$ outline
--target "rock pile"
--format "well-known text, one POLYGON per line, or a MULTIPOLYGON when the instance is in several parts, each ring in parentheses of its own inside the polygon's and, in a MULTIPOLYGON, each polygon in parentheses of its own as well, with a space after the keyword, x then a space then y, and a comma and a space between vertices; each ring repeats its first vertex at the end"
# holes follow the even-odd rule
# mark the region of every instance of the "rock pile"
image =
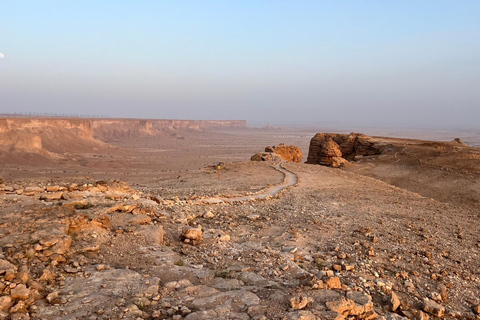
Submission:
POLYGON ((326 133, 318 133, 311 139, 307 161, 308 164, 318 164, 335 167, 340 167, 346 165, 350 161, 355 160, 361 157, 381 154, 386 150, 393 147, 392 146, 377 142, 370 137, 359 133, 342 134, 326 133))
POLYGON ((277 146, 269 146, 265 148, 265 152, 258 153, 251 157, 251 161, 276 161, 281 159, 286 161, 300 163, 302 159, 302 151, 299 147, 293 146, 287 146, 282 143, 277 146))

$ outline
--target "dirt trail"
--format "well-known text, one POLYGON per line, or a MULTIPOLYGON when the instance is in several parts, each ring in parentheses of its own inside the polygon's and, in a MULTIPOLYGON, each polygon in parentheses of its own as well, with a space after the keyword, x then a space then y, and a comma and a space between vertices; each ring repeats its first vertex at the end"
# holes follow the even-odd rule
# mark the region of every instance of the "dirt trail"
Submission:
POLYGON ((258 193, 253 195, 242 196, 232 197, 213 197, 201 200, 201 203, 209 204, 222 203, 247 202, 246 201, 261 199, 265 199, 269 197, 274 197, 285 189, 298 183, 298 178, 296 174, 288 170, 283 167, 283 162, 271 166, 280 172, 283 173, 284 177, 283 183, 269 187, 258 193))

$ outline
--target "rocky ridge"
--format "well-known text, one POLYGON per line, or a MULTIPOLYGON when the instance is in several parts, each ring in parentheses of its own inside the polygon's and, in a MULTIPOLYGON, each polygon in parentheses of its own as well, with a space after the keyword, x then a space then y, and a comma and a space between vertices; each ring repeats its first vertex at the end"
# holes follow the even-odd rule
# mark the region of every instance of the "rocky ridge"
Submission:
POLYGON ((366 135, 358 133, 343 134, 327 133, 318 133, 311 139, 307 161, 308 164, 318 164, 335 167, 340 167, 348 164, 348 161, 357 160, 361 157, 381 154, 387 151, 391 151, 394 149, 393 145, 389 145, 378 141, 366 135))
POLYGON ((275 161, 282 160, 299 163, 302 159, 302 151, 299 147, 295 146, 287 146, 282 143, 277 146, 269 146, 265 148, 265 152, 261 152, 256 154, 251 157, 251 161, 275 161))

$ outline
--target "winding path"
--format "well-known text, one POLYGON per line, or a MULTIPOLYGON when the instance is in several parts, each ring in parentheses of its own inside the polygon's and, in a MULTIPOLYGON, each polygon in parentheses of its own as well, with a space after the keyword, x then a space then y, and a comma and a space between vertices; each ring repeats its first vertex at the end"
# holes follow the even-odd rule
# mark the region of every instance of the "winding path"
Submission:
POLYGON ((276 164, 272 167, 283 173, 284 177, 283 183, 269 187, 263 190, 256 194, 244 196, 230 197, 213 197, 201 200, 202 203, 207 204, 225 203, 244 202, 252 200, 262 199, 266 199, 268 197, 272 197, 278 194, 288 187, 296 185, 298 182, 298 176, 294 173, 288 170, 283 166, 283 162, 276 164))

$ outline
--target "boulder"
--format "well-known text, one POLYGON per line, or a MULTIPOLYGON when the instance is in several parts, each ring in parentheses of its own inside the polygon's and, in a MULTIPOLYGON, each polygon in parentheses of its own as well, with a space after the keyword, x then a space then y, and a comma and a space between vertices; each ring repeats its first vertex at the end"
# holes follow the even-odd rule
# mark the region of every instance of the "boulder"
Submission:
POLYGON ((429 313, 437 317, 442 317, 445 313, 445 307, 427 298, 425 298, 423 302, 423 310, 428 313, 429 313))
POLYGON ((197 228, 187 226, 182 229, 182 232, 180 236, 181 241, 192 244, 192 245, 196 245, 200 243, 202 239, 202 232, 201 225, 197 228))
POLYGON ((256 154, 251 157, 251 161, 280 161, 281 159, 279 155, 275 153, 269 152, 261 152, 256 154))
POLYGON ((309 151, 307 161, 308 164, 317 164, 335 167, 341 167, 356 159, 356 157, 376 155, 383 153, 386 149, 392 147, 376 141, 372 138, 363 134, 357 133, 344 134, 324 133, 317 133, 310 141, 309 151))
POLYGON ((289 146, 285 145, 283 143, 278 146, 270 146, 265 148, 265 152, 269 152, 278 154, 282 159, 291 162, 295 162, 300 163, 302 160, 302 150, 298 147, 293 145, 289 146))
POLYGON ((261 152, 256 154, 251 157, 251 161, 279 161, 283 160, 291 162, 295 162, 300 163, 302 159, 302 152, 300 148, 295 146, 287 146, 283 144, 278 145, 280 146, 269 146, 265 148, 265 152, 261 152))

